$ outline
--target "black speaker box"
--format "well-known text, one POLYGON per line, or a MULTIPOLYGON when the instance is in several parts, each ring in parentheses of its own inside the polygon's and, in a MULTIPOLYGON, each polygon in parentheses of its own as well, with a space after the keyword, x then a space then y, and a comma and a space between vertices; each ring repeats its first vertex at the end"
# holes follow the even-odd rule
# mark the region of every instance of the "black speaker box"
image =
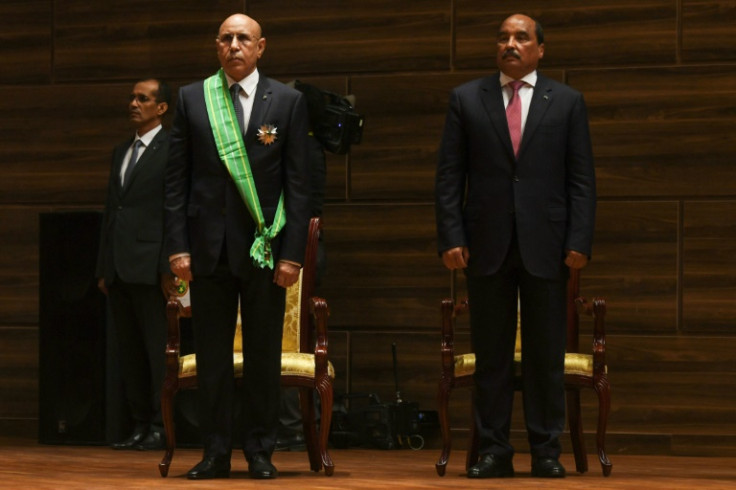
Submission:
POLYGON ((40 285, 39 299, 39 442, 51 444, 104 444, 105 440, 106 318, 105 296, 98 290, 95 271, 102 213, 95 212, 40 213, 39 268, 40 285))

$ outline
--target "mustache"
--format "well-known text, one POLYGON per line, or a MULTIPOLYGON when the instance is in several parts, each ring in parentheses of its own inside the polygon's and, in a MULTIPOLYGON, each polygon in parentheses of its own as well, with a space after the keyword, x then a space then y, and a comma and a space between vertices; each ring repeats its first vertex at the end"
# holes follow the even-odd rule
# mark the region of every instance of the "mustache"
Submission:
POLYGON ((502 58, 505 59, 510 56, 512 56, 516 58, 516 59, 520 59, 520 55, 519 54, 516 50, 512 49, 508 49, 503 53, 502 58))

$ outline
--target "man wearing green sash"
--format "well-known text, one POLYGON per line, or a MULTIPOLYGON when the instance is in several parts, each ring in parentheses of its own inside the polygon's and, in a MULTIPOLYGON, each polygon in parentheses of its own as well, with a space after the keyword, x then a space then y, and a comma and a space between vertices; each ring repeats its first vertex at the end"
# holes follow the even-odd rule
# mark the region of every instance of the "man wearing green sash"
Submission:
POLYGON ((204 447, 203 460, 188 472, 190 480, 229 477, 233 433, 242 443, 251 478, 275 478, 278 472, 271 462, 278 426, 281 340, 286 288, 297 281, 304 254, 309 217, 308 117, 306 103, 300 92, 259 74, 256 66, 267 45, 260 25, 252 18, 236 13, 221 24, 216 42, 221 69, 210 78, 181 88, 172 129, 166 180, 166 249, 172 272, 181 279, 190 280, 194 336, 198 371, 199 421, 204 447), (242 392, 234 391, 232 351, 239 301, 243 328, 244 369, 242 392), (242 427, 233 428, 233 403, 239 400, 242 407, 242 427))

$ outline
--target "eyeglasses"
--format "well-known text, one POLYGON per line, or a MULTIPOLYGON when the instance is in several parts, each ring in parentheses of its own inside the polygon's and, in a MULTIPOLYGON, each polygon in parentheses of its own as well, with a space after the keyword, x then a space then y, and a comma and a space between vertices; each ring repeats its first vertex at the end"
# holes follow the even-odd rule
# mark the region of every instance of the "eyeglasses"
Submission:
POLYGON ((251 37, 247 34, 241 33, 236 35, 228 33, 221 36, 217 38, 217 41, 224 45, 232 45, 233 40, 236 39, 239 46, 244 46, 250 42, 254 42, 254 38, 251 37))
POLYGON ((129 102, 133 102, 135 100, 142 104, 151 101, 155 101, 155 99, 153 99, 143 94, 130 94, 129 97, 129 102))

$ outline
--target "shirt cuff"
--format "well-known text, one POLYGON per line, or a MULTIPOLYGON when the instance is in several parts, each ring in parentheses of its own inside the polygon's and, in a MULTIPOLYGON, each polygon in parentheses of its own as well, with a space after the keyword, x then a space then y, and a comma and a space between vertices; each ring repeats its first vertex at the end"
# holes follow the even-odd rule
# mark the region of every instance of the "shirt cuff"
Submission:
POLYGON ((169 256, 169 262, 170 264, 175 260, 181 257, 189 257, 190 255, 191 254, 184 252, 186 253, 180 253, 169 256))

